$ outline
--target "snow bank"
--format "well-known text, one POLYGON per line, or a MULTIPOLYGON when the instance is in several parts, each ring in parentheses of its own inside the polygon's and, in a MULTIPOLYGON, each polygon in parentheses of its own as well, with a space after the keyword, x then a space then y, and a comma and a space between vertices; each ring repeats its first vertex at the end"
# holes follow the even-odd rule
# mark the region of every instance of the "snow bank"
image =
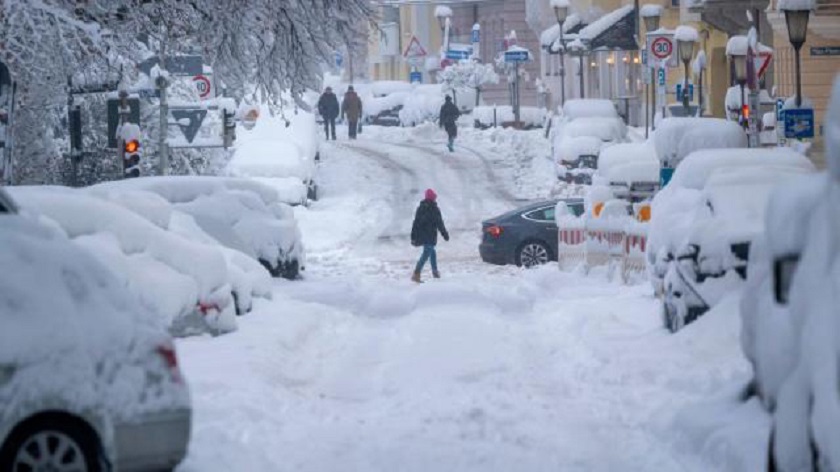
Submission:
POLYGON ((653 135, 653 139, 659 161, 676 168, 688 154, 701 149, 736 148, 747 148, 747 136, 738 124, 723 119, 709 118, 679 118, 671 117, 662 121, 653 135))

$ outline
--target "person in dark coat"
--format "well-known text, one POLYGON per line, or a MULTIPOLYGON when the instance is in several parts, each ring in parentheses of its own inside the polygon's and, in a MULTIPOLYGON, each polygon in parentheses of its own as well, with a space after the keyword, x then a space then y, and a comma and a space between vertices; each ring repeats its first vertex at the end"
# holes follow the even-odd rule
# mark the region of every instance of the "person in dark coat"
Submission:
POLYGON ((445 102, 440 111, 439 122, 440 126, 446 130, 448 137, 448 148, 450 152, 454 152, 454 140, 457 136, 457 128, 456 121, 460 116, 460 112, 457 107, 453 102, 451 96, 447 95, 445 98, 445 102))
POLYGON ((431 189, 426 189, 425 198, 418 206, 412 227, 411 238, 412 246, 423 246, 423 251, 417 263, 411 280, 418 283, 422 282, 421 273, 427 260, 430 261, 434 278, 441 278, 437 265, 436 253, 437 235, 439 231, 445 241, 449 241, 449 234, 444 224, 440 210, 436 202, 437 194, 431 189))
POLYGON ((340 111, 338 101, 336 96, 333 92, 331 87, 327 87, 319 99, 317 106, 319 113, 324 120, 324 124, 326 139, 336 140, 335 123, 340 111))
POLYGON ((348 123, 349 137, 351 139, 356 139, 359 121, 362 115, 362 102, 358 95, 354 90, 353 86, 349 86, 347 91, 344 96, 341 107, 342 116, 345 117, 348 123))

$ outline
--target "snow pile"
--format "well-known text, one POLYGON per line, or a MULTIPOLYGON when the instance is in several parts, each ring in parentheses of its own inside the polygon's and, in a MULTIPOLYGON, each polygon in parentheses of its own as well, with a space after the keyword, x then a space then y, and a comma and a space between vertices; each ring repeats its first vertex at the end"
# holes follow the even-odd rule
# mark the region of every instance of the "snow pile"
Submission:
MULTIPOLYGON (((500 126, 504 123, 513 122, 515 118, 514 112, 512 106, 480 106, 474 108, 472 114, 473 120, 478 123, 481 127, 500 126)), ((541 127, 545 120, 545 110, 535 107, 520 107, 520 120, 526 128, 532 128, 541 127)))
POLYGON ((699 39, 699 35, 697 30, 693 27, 685 25, 679 25, 674 34, 674 38, 676 41, 687 42, 691 42, 696 43, 699 39))
POLYGON ((684 158, 694 151, 705 149, 732 148, 747 148, 747 137, 743 130, 738 124, 723 119, 707 118, 679 118, 671 117, 662 121, 654 134, 653 139, 658 157, 661 162, 676 168, 684 158))
POLYGON ((146 310, 155 313, 157 322, 177 335, 185 335, 203 332, 224 333, 236 329, 235 313, 225 258, 215 247, 195 243, 159 227, 132 211, 79 190, 48 187, 18 187, 10 191, 23 209, 41 214, 94 256, 117 273, 121 284, 135 293, 146 310))
POLYGON ((27 216, 4 215, 0 227, 0 268, 0 325, 0 365, 4 365, 0 395, 3 411, 0 417, 13 424, 37 402, 48 402, 71 411, 95 411, 115 421, 134 419, 143 414, 170 408, 183 408, 189 404, 189 391, 163 369, 155 350, 171 342, 163 328, 154 324, 154 315, 127 290, 119 277, 56 229, 27 216), (154 375, 157 380, 151 389, 147 377, 154 375))
POLYGON ((747 36, 741 35, 731 36, 727 43, 726 52, 726 56, 747 56, 749 49, 749 40, 747 36))
POLYGON ((640 15, 642 18, 653 17, 661 17, 663 9, 662 5, 656 4, 643 4, 640 10, 640 15))
POLYGON ((582 118, 620 118, 612 101, 604 99, 573 99, 566 101, 562 108, 562 116, 566 119, 570 121, 582 118))
POLYGON ((817 4, 817 0, 779 0, 777 4, 778 11, 790 10, 797 11, 808 10, 812 11, 816 9, 817 4))

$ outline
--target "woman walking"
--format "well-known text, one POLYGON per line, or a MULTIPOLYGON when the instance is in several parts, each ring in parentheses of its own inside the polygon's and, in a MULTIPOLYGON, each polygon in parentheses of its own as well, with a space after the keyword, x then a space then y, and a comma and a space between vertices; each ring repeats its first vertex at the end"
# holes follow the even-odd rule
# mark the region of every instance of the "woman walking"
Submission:
POLYGON ((421 201, 416 211, 411 233, 411 242, 413 246, 423 246, 423 251, 413 273, 411 280, 418 283, 422 282, 421 273, 427 260, 430 262, 434 278, 441 278, 438 270, 436 254, 437 235, 439 231, 445 241, 449 241, 449 235, 445 227, 440 210, 436 202, 437 194, 431 189, 427 189, 425 193, 425 199, 421 201))

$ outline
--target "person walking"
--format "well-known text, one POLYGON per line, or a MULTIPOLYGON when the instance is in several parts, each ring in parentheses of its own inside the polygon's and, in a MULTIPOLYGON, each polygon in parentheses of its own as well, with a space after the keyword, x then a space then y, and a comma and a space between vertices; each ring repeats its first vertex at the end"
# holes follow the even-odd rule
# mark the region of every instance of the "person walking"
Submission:
POLYGON ((324 125, 326 137, 326 140, 336 140, 335 122, 339 114, 339 104, 336 96, 333 92, 331 87, 326 87, 325 91, 320 97, 317 105, 319 113, 324 120, 324 125))
POLYGON ((460 112, 457 107, 453 102, 451 96, 447 95, 445 98, 445 102, 441 108, 440 112, 439 121, 440 126, 446 130, 448 137, 448 144, 447 146, 450 152, 454 152, 454 141, 457 136, 457 128, 456 121, 460 116, 460 112))
POLYGON ((439 231, 445 241, 449 241, 449 234, 444 224, 441 213, 436 201, 437 196, 433 189, 426 189, 425 198, 420 203, 416 211, 411 233, 411 242, 413 246, 422 246, 423 250, 410 280, 421 284, 421 273, 426 262, 430 262, 434 278, 441 278, 438 270, 436 254, 437 235, 439 231))
POLYGON ((348 123, 349 139, 356 139, 358 128, 358 124, 362 114, 362 102, 358 95, 354 90, 353 86, 349 86, 347 91, 344 96, 341 107, 341 111, 342 117, 346 118, 348 123))

